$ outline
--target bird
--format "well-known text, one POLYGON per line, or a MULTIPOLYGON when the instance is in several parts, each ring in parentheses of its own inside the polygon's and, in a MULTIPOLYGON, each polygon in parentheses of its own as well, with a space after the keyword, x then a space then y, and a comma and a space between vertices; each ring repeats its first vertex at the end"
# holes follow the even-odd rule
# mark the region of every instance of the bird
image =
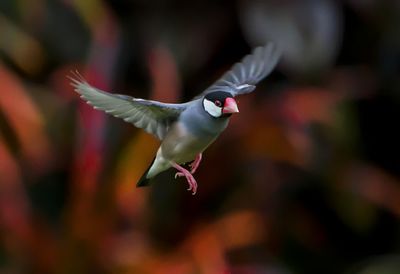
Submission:
POLYGON ((158 174, 170 168, 176 168, 175 180, 178 177, 185 177, 189 186, 188 190, 194 195, 197 191, 198 185, 193 175, 198 168, 201 161, 203 153, 227 127, 230 119, 233 114, 239 113, 236 97, 251 92, 256 88, 256 84, 270 74, 277 64, 281 54, 279 49, 272 41, 262 46, 256 47, 251 53, 247 55, 239 62, 235 64, 216 81, 197 96, 188 102, 180 103, 166 103, 107 92, 90 85, 78 71, 73 72, 69 78, 74 89, 80 96, 84 100, 95 109, 101 110, 134 125, 155 136, 161 141, 160 145, 151 164, 137 183, 137 187, 149 186, 152 178, 158 174), (186 163, 190 163, 189 168, 184 168, 186 163))

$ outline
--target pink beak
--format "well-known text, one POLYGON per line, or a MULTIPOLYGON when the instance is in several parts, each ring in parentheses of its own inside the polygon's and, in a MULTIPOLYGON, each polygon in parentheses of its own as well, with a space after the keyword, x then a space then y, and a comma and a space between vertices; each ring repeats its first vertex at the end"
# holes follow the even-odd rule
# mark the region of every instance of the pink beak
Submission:
POLYGON ((232 98, 228 97, 227 99, 226 97, 224 104, 222 112, 224 114, 229 114, 238 113, 239 111, 236 101, 232 98))

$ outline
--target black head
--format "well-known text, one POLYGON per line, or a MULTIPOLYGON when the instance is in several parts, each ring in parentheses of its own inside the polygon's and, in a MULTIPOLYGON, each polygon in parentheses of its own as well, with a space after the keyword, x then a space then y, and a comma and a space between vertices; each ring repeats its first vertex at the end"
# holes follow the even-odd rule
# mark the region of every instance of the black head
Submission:
POLYGON ((239 112, 237 106, 236 102, 231 94, 227 92, 217 91, 206 94, 203 100, 203 106, 206 112, 210 115, 216 118, 224 116, 229 116, 233 113, 239 112))

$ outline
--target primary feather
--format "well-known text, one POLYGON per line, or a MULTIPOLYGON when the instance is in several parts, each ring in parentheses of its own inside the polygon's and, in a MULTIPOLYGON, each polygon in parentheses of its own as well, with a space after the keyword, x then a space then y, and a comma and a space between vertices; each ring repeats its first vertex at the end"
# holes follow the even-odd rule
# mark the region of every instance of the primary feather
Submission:
POLYGON ((266 46, 255 48, 253 52, 243 58, 241 62, 237 63, 219 79, 212 85, 203 92, 200 96, 203 96, 208 93, 218 91, 224 91, 229 92, 234 96, 235 96, 251 92, 255 89, 255 85, 269 74, 276 65, 280 56, 280 52, 276 46, 272 43, 268 43, 266 46))
POLYGON ((113 94, 103 91, 92 86, 78 73, 74 73, 74 77, 70 77, 71 80, 76 92, 80 94, 82 99, 92 106, 116 117, 121 118, 125 121, 131 123, 162 140, 167 132, 170 126, 178 117, 182 111, 186 108, 185 104, 168 104, 155 101, 140 99, 124 95, 113 94))

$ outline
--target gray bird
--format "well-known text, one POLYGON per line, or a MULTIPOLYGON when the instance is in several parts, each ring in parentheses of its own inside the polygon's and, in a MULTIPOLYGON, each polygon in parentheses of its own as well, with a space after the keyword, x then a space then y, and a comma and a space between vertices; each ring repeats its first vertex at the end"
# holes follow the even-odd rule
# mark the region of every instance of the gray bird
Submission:
POLYGON ((189 189, 194 195, 197 190, 197 183, 192 174, 196 171, 202 158, 202 153, 219 135, 227 126, 231 115, 240 112, 234 97, 251 92, 255 89, 255 85, 269 74, 278 62, 280 53, 274 44, 269 43, 263 47, 255 48, 252 54, 245 56, 241 62, 237 63, 217 81, 198 96, 189 102, 178 104, 172 104, 136 98, 124 95, 111 94, 91 86, 79 73, 75 73, 71 79, 76 92, 89 104, 112 115, 143 129, 161 140, 161 144, 152 163, 136 185, 140 187, 149 185, 149 180, 161 172, 172 167, 178 170, 174 178, 185 177, 189 185, 189 189), (192 161, 189 171, 181 165, 192 161))

